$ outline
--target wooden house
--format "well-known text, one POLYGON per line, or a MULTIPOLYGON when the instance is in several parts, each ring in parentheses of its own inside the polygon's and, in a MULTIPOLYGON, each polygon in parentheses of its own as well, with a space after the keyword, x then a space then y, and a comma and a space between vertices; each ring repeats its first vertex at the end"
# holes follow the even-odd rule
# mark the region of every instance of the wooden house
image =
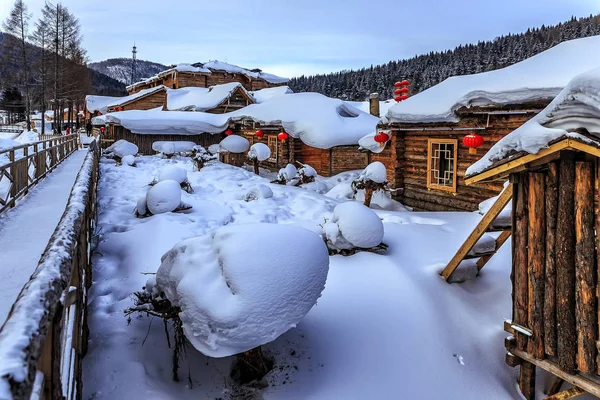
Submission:
POLYGON ((164 107, 166 100, 166 96, 167 88, 164 86, 157 86, 157 87, 146 89, 125 97, 119 98, 106 105, 106 112, 111 113, 109 112, 132 110, 150 110, 164 107))
POLYGON ((557 377, 549 395, 557 393, 562 382, 569 382, 573 387, 552 398, 569 399, 585 392, 600 396, 600 360, 598 351, 600 312, 597 294, 600 290, 598 279, 600 228, 600 108, 597 95, 600 90, 600 68, 576 77, 550 105, 532 120, 506 137, 467 171, 466 183, 472 185, 509 178, 512 186, 512 271, 511 276, 513 291, 512 320, 505 323, 505 330, 512 335, 505 342, 508 354, 505 360, 512 366, 520 366, 520 389, 527 400, 535 399, 536 366, 557 377))
POLYGON ((175 89, 179 89, 187 87, 197 87, 208 88, 212 86, 235 82, 241 83, 246 90, 251 91, 282 85, 286 83, 288 79, 269 74, 257 69, 250 70, 230 64, 218 61, 212 61, 205 63, 197 63, 192 65, 186 64, 181 64, 160 73, 152 77, 143 80, 127 87, 128 92, 131 94, 136 93, 142 90, 163 85, 169 88, 175 89))
POLYGON ((441 211, 472 211, 477 209, 479 203, 498 194, 502 189, 502 182, 483 182, 468 186, 464 178, 467 167, 475 162, 498 141, 533 117, 551 101, 574 76, 600 64, 600 54, 592 50, 600 46, 600 37, 591 37, 562 43, 536 56, 503 69, 480 74, 452 77, 392 107, 381 121, 377 128, 389 135, 390 139, 383 148, 374 142, 372 135, 361 140, 361 147, 368 152, 370 161, 381 161, 387 166, 389 182, 397 189, 395 197, 404 204, 418 210, 441 211), (473 134, 483 137, 483 145, 472 155, 462 142, 464 137, 473 134), (558 62, 562 60, 579 60, 575 62, 558 62))
POLYGON ((221 114, 234 111, 255 103, 254 97, 238 82, 235 82, 212 86, 208 88, 198 87, 188 87, 180 89, 168 89, 166 100, 165 109, 169 111, 197 111, 211 113, 221 114))

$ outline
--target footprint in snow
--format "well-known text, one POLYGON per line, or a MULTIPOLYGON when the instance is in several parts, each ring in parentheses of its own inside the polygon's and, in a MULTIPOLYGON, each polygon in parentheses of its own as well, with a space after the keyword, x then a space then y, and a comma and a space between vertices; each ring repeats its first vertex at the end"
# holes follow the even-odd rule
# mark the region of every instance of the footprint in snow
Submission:
POLYGON ((453 355, 457 360, 457 362, 461 365, 465 365, 464 362, 464 360, 462 356, 458 354, 453 354, 453 355))

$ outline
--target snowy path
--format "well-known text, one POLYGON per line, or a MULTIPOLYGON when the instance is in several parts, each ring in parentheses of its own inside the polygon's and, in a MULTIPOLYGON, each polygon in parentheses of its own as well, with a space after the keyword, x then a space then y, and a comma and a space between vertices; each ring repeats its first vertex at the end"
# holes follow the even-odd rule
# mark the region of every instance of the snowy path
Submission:
POLYGON ((24 285, 28 280, 35 269, 40 258, 65 209, 75 179, 81 167, 87 151, 77 151, 70 156, 34 188, 13 208, 0 217, 0 325, 4 323, 12 305, 24 285))

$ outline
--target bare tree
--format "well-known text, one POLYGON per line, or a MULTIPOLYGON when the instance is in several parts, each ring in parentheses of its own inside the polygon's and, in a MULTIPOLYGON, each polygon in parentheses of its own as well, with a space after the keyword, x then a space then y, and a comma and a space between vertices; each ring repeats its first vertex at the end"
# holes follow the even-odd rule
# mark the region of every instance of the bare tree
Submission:
POLYGON ((27 130, 31 129, 31 122, 30 118, 31 110, 31 103, 29 87, 29 75, 28 48, 27 40, 29 35, 29 23, 31 15, 28 11, 27 7, 22 0, 16 0, 12 9, 7 19, 3 25, 4 30, 12 36, 8 36, 8 49, 14 49, 11 53, 19 53, 19 57, 15 57, 14 62, 19 65, 20 79, 20 87, 25 95, 25 110, 27 126, 27 130))
POLYGON ((41 53, 38 59, 34 62, 35 72, 34 78, 39 85, 39 91, 37 99, 41 107, 42 120, 41 133, 43 136, 45 133, 45 121, 46 113, 47 91, 47 84, 48 80, 47 71, 47 57, 48 35, 48 31, 43 19, 41 19, 35 23, 35 30, 32 34, 31 38, 34 44, 40 48, 41 53))

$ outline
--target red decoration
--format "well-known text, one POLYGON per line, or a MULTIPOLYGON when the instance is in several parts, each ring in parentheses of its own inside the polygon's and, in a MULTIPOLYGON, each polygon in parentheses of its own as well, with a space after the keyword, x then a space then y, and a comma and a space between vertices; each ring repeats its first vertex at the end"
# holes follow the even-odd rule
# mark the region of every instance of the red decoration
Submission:
POLYGON ((375 142, 379 143, 380 147, 383 147, 384 145, 389 139, 390 138, 388 134, 384 132, 378 132, 374 137, 375 142))
POLYGON ((100 132, 103 133, 104 133, 105 129, 105 127, 100 127, 100 132))
POLYGON ((397 102, 398 102, 402 101, 401 96, 397 96, 393 99, 397 102))
POLYGON ((234 133, 233 132, 231 129, 227 129, 225 132, 225 134, 228 136, 234 133))
POLYGON ((394 92, 396 95, 400 95, 402 93, 401 89, 395 89, 394 92))
POLYGON ((410 82, 408 80, 404 80, 400 82, 400 85, 403 86, 409 86, 410 82))
POLYGON ((394 92, 396 93, 397 91, 397 94, 407 94, 409 91, 410 90, 406 87, 402 87, 404 88, 398 89, 394 92))
POLYGON ((279 137, 277 138, 283 142, 289 138, 289 136, 286 132, 283 132, 279 133, 277 137, 279 137))
POLYGON ((258 130, 259 131, 256 131, 255 135, 260 141, 264 136, 264 132, 262 130, 258 130))
POLYGON ((402 86, 402 82, 398 82, 400 81, 397 82, 393 85, 398 88, 402 86))
POLYGON ((400 101, 403 101, 409 98, 408 97, 407 95, 404 95, 400 96, 400 101))
POLYGON ((477 134, 469 134, 463 138, 463 144, 467 147, 469 148, 469 153, 472 154, 476 154, 476 149, 482 145, 483 145, 484 141, 483 137, 477 134))

